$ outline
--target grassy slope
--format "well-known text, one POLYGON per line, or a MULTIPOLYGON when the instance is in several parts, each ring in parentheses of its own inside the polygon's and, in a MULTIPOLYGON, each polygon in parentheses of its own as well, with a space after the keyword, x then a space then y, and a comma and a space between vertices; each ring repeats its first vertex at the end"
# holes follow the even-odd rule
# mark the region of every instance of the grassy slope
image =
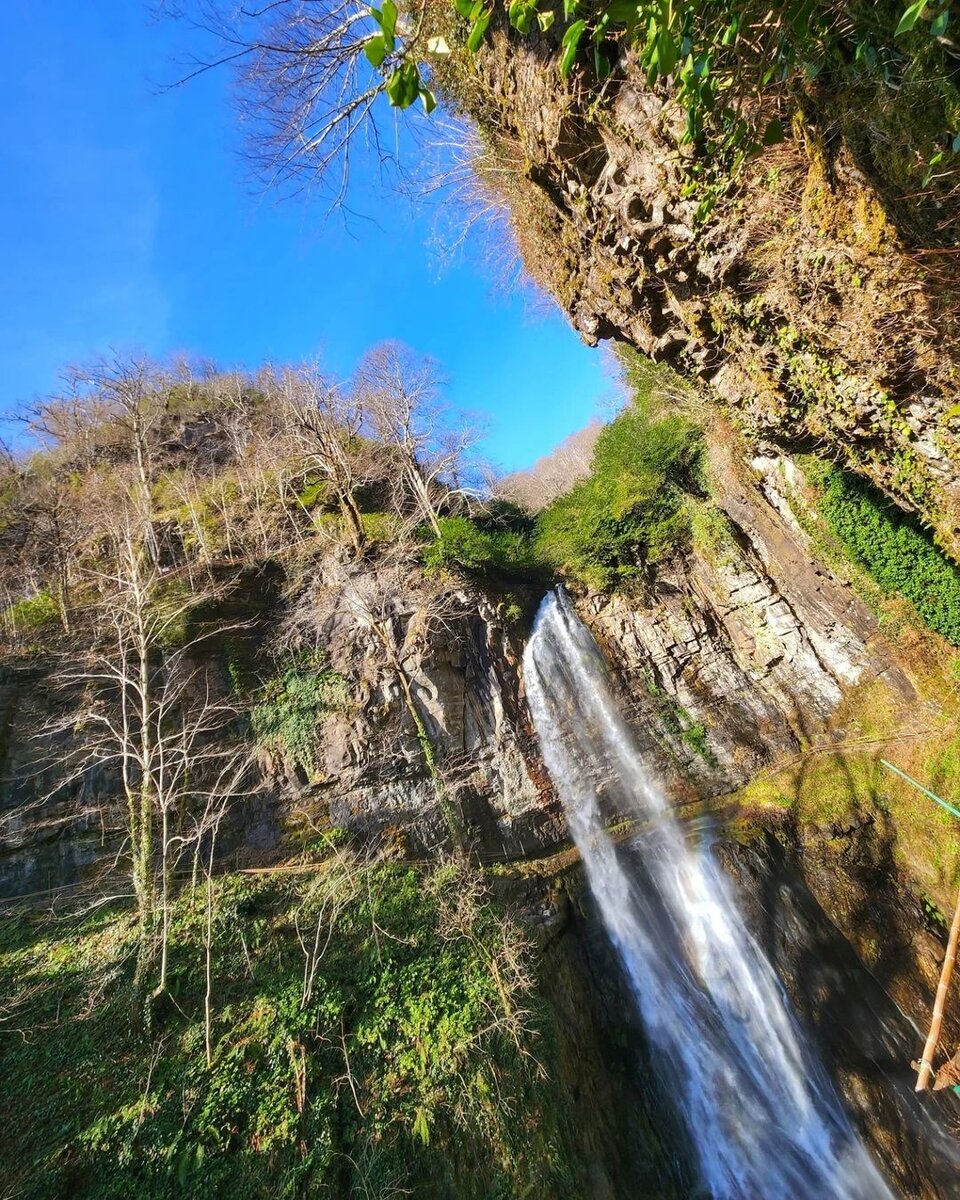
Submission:
POLYGON ((426 874, 391 863, 364 869, 342 854, 304 879, 234 876, 217 880, 212 959, 213 1057, 206 1066, 203 1023, 205 888, 183 895, 174 922, 171 996, 138 1033, 130 1022, 135 929, 127 913, 102 909, 82 920, 21 915, 0 920, 0 1053, 3 1195, 13 1197, 220 1197, 348 1196, 573 1197, 582 1194, 571 1114, 546 1072, 553 1054, 549 1013, 530 990, 529 949, 517 927, 460 870, 444 866, 426 874), (312 988, 305 999, 305 950, 321 949, 312 988))

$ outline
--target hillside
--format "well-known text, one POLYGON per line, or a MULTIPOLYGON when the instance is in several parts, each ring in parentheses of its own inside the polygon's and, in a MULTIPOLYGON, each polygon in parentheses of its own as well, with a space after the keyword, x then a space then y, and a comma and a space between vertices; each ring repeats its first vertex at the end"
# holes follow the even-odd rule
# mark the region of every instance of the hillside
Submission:
POLYGON ((882 753, 948 792, 957 773, 955 646, 960 575, 921 527, 844 473, 749 445, 678 384, 636 360, 626 363, 634 398, 597 437, 588 471, 534 517, 469 485, 469 439, 423 373, 425 364, 390 346, 342 385, 311 369, 187 377, 145 362, 100 363, 70 395, 40 402, 33 417, 45 446, 8 467, 4 487, 3 826, 3 988, 6 1174, 15 1195, 255 1195, 436 1195, 479 1196, 615 1194, 689 1195, 688 1169, 675 1159, 648 1067, 621 1059, 623 1000, 526 713, 519 656, 543 590, 564 579, 612 663, 644 752, 693 826, 712 813, 749 896, 789 878, 811 938, 839 927, 846 968, 828 984, 845 1037, 833 1048, 852 1104, 883 1160, 914 1194, 936 1196, 935 1171, 922 1182, 900 1099, 868 1089, 854 1060, 866 971, 913 1019, 922 1019, 960 845, 950 825, 877 766, 882 753), (622 1111, 644 1132, 641 1153, 617 1136, 622 1111), (909 588, 922 561, 935 591, 909 588))

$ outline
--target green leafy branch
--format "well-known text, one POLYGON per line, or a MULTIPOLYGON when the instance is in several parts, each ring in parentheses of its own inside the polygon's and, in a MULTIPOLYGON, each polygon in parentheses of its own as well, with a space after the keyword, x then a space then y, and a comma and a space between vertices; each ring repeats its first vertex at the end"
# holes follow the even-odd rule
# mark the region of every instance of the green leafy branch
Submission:
MULTIPOLYGON (((382 8, 371 7, 370 16, 379 30, 365 42, 364 53, 371 66, 382 71, 386 65, 391 69, 384 86, 390 105, 404 110, 420 99, 427 114, 432 113, 437 105, 435 94, 424 82, 419 64, 412 55, 415 38, 405 45, 401 43, 398 48, 397 28, 398 24, 398 10, 394 0, 384 0, 382 8)), ((436 43, 441 39, 432 39, 436 43)))

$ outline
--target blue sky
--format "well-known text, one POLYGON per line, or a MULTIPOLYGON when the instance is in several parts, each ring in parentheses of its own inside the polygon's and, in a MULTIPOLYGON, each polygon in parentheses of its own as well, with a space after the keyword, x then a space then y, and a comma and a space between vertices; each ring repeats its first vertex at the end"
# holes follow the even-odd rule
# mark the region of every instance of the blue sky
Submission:
POLYGON ((8 50, 0 91, 0 411, 55 387, 61 366, 107 349, 141 349, 158 356, 184 351, 230 366, 320 356, 332 371, 346 375, 363 349, 392 336, 442 360, 449 374, 451 400, 463 407, 491 414, 488 454, 507 470, 526 464, 587 421, 610 388, 599 353, 583 346, 558 311, 534 318, 520 295, 504 294, 467 253, 442 270, 429 246, 435 215, 413 210, 396 196, 354 195, 353 204, 379 220, 321 221, 321 207, 260 193, 245 179, 227 75, 214 73, 172 92, 157 87, 177 74, 173 56, 187 44, 186 29, 153 21, 140 1, 8 0, 4 17, 8 50))

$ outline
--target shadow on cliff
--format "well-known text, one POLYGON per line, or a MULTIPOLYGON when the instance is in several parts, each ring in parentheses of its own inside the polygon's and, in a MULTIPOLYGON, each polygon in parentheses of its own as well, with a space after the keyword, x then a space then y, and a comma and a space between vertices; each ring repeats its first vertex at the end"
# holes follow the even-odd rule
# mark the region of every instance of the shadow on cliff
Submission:
MULTIPOLYGON (((866 785, 839 749, 830 753, 829 777, 848 805, 817 826, 801 823, 801 799, 809 794, 814 755, 802 759, 793 777, 793 799, 781 821, 728 852, 753 927, 791 997, 801 1021, 845 1097, 850 1110, 872 1148, 904 1196, 943 1200, 957 1194, 958 1145, 945 1131, 956 1126, 960 1108, 953 1095, 916 1097, 911 1062, 919 1056, 933 995, 922 960, 938 951, 922 903, 909 889, 896 861, 897 831, 883 803, 879 762, 866 785)), ((957 1030, 948 1028, 946 1044, 952 1044, 957 1030)))

